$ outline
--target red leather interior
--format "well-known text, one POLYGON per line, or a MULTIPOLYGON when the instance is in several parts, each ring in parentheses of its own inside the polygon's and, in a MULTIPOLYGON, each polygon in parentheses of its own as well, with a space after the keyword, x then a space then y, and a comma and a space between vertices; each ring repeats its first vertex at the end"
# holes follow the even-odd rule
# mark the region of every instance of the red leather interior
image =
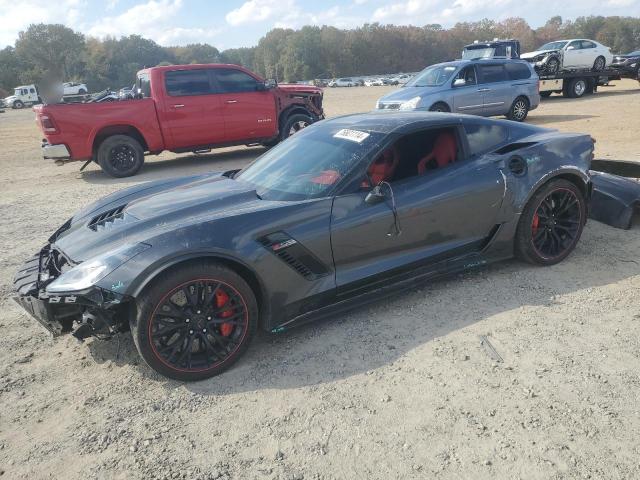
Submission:
POLYGON ((399 157, 397 149, 394 145, 393 147, 387 148, 375 161, 368 169, 368 173, 374 186, 378 184, 382 181, 389 181, 391 180, 399 162, 399 157))
POLYGON ((341 177, 338 171, 332 170, 324 170, 318 175, 312 178, 310 182, 323 185, 331 185, 337 182, 341 177))
POLYGON ((418 174, 424 174, 428 163, 434 158, 439 169, 455 161, 457 156, 457 146, 455 136, 450 132, 442 132, 437 136, 433 149, 429 154, 422 158, 418 164, 418 174))

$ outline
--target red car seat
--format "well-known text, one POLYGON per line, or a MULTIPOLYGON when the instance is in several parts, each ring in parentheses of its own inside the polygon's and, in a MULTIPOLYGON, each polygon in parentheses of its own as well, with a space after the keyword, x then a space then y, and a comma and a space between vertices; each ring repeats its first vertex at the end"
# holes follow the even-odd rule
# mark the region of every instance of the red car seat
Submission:
POLYGON ((455 161, 457 156, 457 146, 455 136, 450 132, 446 131, 439 134, 434 144, 432 151, 420 160, 418 164, 418 174, 421 175, 425 173, 427 165, 434 158, 439 169, 455 161))
POLYGON ((399 162, 399 157, 397 148, 394 146, 384 150, 370 166, 368 170, 368 173, 374 186, 378 184, 382 181, 390 181, 392 178, 399 162))

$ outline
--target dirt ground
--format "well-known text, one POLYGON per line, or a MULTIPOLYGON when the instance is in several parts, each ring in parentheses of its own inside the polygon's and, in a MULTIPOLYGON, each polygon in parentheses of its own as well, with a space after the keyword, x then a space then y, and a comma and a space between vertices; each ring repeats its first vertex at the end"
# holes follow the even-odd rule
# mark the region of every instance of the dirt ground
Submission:
MULTIPOLYGON (((260 334, 245 357, 230 371, 209 381, 186 385, 162 378, 141 364, 130 337, 80 344, 70 337, 53 340, 11 300, 11 276, 24 259, 38 250, 47 237, 82 205, 127 185, 157 178, 242 166, 264 151, 260 148, 229 149, 202 156, 165 154, 150 159, 137 177, 119 180, 108 178, 94 166, 79 174, 79 164, 57 167, 39 156, 39 134, 30 111, 8 111, 0 115, 0 476, 12 479, 406 479, 560 479, 640 479, 640 226, 624 232, 590 221, 575 253, 557 267, 537 268, 513 261, 441 281, 340 317, 278 335, 260 334), (479 335, 487 335, 505 362, 495 363, 480 344, 479 335)), ((551 97, 532 113, 528 122, 565 131, 588 132, 597 139, 597 157, 640 160, 640 89, 635 81, 623 81, 581 101, 551 97)), ((371 109, 387 87, 326 90, 325 103, 328 116, 371 109)))

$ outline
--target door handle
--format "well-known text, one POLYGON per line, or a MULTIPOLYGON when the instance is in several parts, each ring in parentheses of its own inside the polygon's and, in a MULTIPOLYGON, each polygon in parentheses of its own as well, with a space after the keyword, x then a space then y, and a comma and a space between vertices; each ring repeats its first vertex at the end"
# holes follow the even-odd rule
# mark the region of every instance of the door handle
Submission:
POLYGON ((227 100, 226 103, 229 104, 234 104, 238 102, 238 100, 227 100))
POLYGON ((182 108, 186 105, 182 104, 177 104, 172 106, 174 107, 172 108, 182 108))

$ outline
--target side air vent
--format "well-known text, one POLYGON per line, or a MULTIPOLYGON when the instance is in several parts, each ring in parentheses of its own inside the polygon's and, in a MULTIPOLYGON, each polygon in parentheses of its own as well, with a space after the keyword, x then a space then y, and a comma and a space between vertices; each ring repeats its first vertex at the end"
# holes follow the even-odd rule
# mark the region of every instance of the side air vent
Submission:
POLYGON ((104 227, 124 217, 124 210, 127 205, 123 205, 118 207, 102 213, 96 216, 89 222, 88 227, 96 232, 100 227, 104 227))
POLYGON ((517 142, 506 145, 495 151, 495 153, 500 155, 509 153, 525 148, 532 146, 536 144, 536 142, 517 142))
POLYGON ((525 160, 521 157, 517 156, 513 156, 508 160, 507 165, 508 169, 516 176, 521 176, 525 174, 527 170, 527 164, 525 160))
POLYGON ((303 246, 287 234, 283 232, 275 232, 259 239, 260 243, 299 274, 308 280, 313 280, 328 274, 328 270, 319 259, 303 246))

